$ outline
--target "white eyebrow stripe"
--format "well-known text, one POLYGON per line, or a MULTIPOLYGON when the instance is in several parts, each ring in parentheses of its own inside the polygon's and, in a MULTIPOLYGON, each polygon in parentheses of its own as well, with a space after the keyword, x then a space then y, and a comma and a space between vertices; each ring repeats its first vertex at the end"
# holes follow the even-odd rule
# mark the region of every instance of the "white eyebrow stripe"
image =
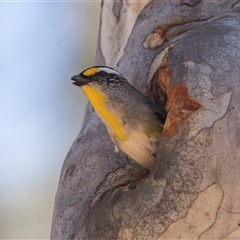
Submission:
POLYGON ((100 67, 98 71, 98 72, 103 71, 109 74, 114 73, 112 74, 116 74, 120 76, 121 76, 120 73, 113 69, 107 68, 108 67, 104 68, 106 67, 100 67))

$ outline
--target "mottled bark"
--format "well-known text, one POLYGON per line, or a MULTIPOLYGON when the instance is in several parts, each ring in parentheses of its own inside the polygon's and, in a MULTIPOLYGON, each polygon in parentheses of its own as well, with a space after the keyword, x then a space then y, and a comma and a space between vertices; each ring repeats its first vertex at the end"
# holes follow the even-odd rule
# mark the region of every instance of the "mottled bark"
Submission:
POLYGON ((240 238, 240 73, 240 3, 236 1, 179 0, 173 1, 127 1, 103 1, 96 64, 114 67, 126 77, 133 85, 160 105, 165 105, 168 115, 163 134, 160 138, 160 145, 155 166, 150 173, 130 161, 121 153, 116 153, 104 126, 90 107, 82 131, 72 146, 63 165, 55 203, 51 235, 51 239, 190 239, 223 239, 240 238))

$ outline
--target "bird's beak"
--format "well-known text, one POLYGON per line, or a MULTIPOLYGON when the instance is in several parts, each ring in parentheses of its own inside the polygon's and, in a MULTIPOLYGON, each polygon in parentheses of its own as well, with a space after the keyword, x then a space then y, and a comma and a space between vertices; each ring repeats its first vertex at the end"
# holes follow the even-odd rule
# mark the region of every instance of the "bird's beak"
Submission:
POLYGON ((86 78, 80 74, 81 75, 76 75, 71 78, 72 81, 73 79, 73 84, 78 86, 82 86, 90 82, 90 80, 86 78))

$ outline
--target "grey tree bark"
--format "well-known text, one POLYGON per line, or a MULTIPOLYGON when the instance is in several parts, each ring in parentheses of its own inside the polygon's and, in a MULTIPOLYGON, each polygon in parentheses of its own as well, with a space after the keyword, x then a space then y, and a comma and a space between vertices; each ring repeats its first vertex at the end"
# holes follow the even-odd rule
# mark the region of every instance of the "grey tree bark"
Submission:
POLYGON ((240 60, 240 2, 236 0, 225 1, 215 0, 135 1, 126 0, 122 1, 103 1, 96 64, 114 67, 137 88, 158 104, 164 106, 168 112, 163 134, 160 138, 160 144, 155 166, 150 173, 130 161, 121 153, 115 153, 113 145, 101 121, 89 106, 86 116, 84 126, 71 148, 63 165, 55 202, 51 235, 51 239, 197 239, 240 239, 240 60))

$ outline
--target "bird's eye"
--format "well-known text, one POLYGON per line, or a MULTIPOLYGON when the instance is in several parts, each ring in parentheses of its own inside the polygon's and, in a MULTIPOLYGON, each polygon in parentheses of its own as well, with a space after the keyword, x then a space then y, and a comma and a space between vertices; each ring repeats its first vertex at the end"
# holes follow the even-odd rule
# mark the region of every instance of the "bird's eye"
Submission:
POLYGON ((115 74, 109 74, 110 79, 111 78, 114 78, 115 76, 115 74))
POLYGON ((100 71, 99 74, 100 77, 106 77, 107 75, 104 71, 100 71))

